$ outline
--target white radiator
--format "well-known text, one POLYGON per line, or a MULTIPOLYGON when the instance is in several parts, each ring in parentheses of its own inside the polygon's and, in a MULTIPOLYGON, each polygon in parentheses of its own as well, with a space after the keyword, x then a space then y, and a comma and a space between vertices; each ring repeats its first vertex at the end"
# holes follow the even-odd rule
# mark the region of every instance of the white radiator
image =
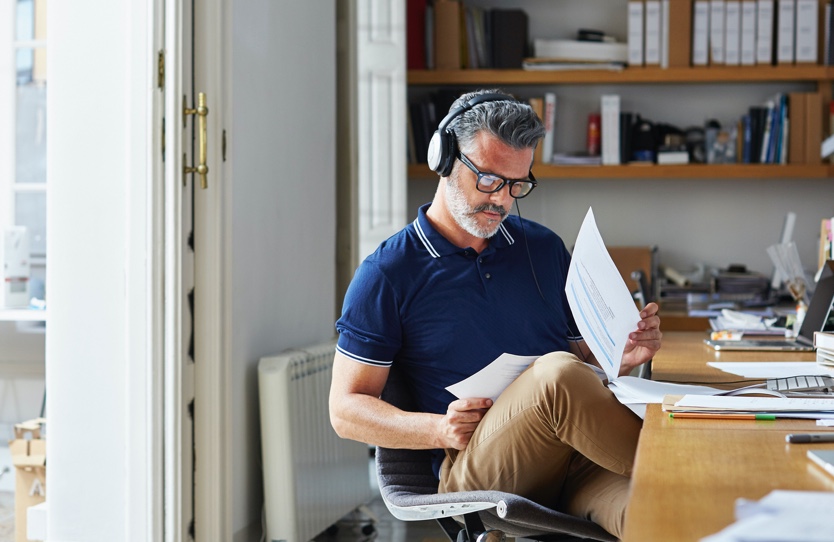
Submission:
POLYGON ((259 361, 258 372, 267 542, 307 542, 356 508, 370 501, 369 448, 366 444, 341 439, 336 435, 329 421, 328 398, 336 343, 327 343, 263 358, 259 361))

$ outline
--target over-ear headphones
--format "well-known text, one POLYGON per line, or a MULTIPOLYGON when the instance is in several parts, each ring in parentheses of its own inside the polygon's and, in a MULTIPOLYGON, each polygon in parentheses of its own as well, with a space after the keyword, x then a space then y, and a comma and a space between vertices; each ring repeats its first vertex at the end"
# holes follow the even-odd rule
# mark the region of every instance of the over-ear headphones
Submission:
POLYGON ((434 133, 428 145, 427 161, 430 168, 442 177, 446 177, 451 173, 454 163, 457 146, 456 136, 453 130, 448 128, 449 124, 458 116, 471 109, 481 103, 492 101, 517 101, 511 96, 498 93, 483 93, 475 96, 460 106, 449 112, 443 119, 434 133))

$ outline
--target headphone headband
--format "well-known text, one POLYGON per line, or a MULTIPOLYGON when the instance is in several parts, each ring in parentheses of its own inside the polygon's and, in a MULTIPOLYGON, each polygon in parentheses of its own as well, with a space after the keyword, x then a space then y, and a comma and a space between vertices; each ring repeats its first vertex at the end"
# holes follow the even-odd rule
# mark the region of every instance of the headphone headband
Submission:
POLYGON ((463 104, 450 111, 442 120, 433 135, 429 143, 427 160, 430 168, 444 177, 448 176, 451 172, 454 161, 457 143, 454 131, 447 128, 455 118, 478 105, 485 102, 494 101, 517 101, 514 97, 500 93, 483 93, 473 97, 463 104))

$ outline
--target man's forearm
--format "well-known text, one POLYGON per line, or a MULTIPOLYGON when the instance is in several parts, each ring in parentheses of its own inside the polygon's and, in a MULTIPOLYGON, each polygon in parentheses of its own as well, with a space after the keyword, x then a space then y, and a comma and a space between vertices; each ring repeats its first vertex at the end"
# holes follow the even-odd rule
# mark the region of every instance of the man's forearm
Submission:
POLYGON ((351 394, 335 405, 331 405, 331 420, 334 428, 340 437, 388 448, 421 449, 433 449, 442 447, 438 437, 438 422, 442 416, 435 414, 406 412, 380 399, 363 394, 351 394))

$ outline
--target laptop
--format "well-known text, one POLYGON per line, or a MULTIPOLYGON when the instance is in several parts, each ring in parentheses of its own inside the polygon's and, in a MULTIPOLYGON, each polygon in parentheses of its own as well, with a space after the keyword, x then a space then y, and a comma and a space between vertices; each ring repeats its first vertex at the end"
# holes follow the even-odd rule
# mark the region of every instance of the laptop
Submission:
POLYGON ((834 332, 834 260, 828 260, 824 267, 816 288, 811 298, 807 312, 796 339, 757 339, 721 340, 705 339, 705 343, 716 350, 737 351, 772 351, 795 352, 809 352, 814 351, 813 338, 815 331, 827 331, 834 332))

